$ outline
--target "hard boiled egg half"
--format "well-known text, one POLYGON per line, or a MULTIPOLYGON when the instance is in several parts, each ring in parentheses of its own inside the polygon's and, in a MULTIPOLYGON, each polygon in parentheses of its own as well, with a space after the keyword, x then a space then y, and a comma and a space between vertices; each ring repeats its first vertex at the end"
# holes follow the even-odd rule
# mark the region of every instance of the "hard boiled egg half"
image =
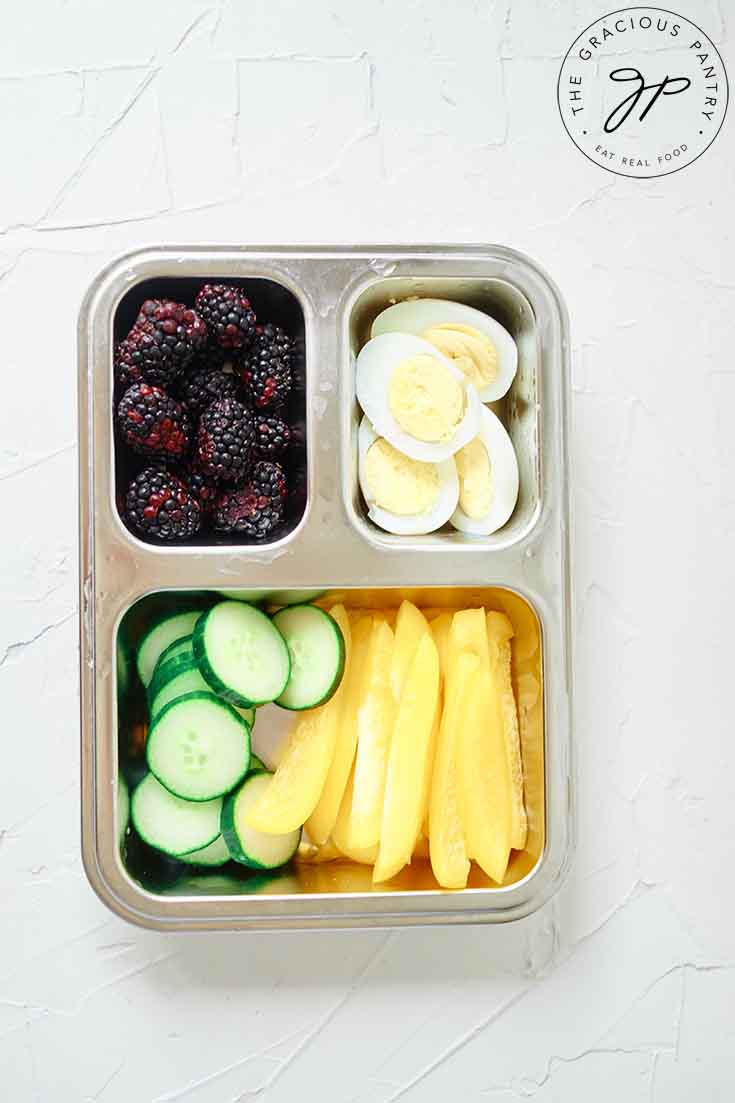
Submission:
POLYGON ((430 533, 445 524, 456 510, 459 498, 459 482, 456 465, 452 458, 436 462, 426 462, 413 459, 396 450, 386 439, 377 435, 368 418, 364 417, 360 425, 358 435, 358 474, 360 487, 368 505, 370 518, 385 531, 400 535, 417 535, 430 533))
POLYGON ((451 517, 451 524, 459 531, 472 535, 489 535, 503 526, 512 514, 518 497, 519 475, 516 455, 508 433, 499 418, 487 408, 482 407, 479 434, 454 456, 459 480, 459 500, 457 508, 451 517))
POLYGON ((483 403, 495 401, 505 395, 512 383, 517 371, 518 354, 515 341, 502 325, 483 312, 460 303, 441 299, 419 298, 401 302, 389 307, 380 313, 372 324, 372 337, 395 332, 418 335, 429 342, 460 369, 475 389, 483 403))
POLYGON ((449 458, 477 435, 481 406, 477 392, 460 369, 430 342, 411 334, 392 332, 373 337, 359 352, 356 364, 356 397, 376 432, 401 453, 413 459, 427 463, 439 463, 449 458))

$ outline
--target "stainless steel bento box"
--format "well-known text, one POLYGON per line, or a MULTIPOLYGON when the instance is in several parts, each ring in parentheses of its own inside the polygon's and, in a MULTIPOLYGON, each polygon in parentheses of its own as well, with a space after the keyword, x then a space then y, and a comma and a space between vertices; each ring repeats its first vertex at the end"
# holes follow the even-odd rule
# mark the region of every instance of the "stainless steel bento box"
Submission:
POLYGON ((559 293, 545 274, 525 256, 497 245, 333 248, 156 248, 125 256, 101 272, 84 301, 79 325, 79 362, 82 811, 83 858, 90 882, 109 908, 133 922, 162 929, 291 929, 507 921, 533 912, 557 890, 572 852, 573 820, 568 468, 568 323, 559 293), (466 890, 439 890, 426 863, 416 862, 387 886, 373 887, 367 868, 345 863, 294 866, 278 877, 242 879, 219 872, 157 882, 120 855, 116 817, 119 734, 128 721, 118 707, 116 645, 121 619, 131 610, 144 621, 147 609, 171 591, 223 590, 229 587, 275 590, 312 588, 337 592, 347 605, 394 605, 407 593, 426 608, 478 603, 513 612, 521 629, 531 693, 522 704, 522 732, 530 831, 527 850, 515 855, 502 887, 474 874, 466 890), (303 313, 304 361, 304 491, 299 510, 276 542, 259 546, 198 545, 166 549, 141 542, 123 526, 116 507, 112 354, 116 314, 137 286, 171 287, 214 278, 258 281, 264 292, 291 297, 303 313), (519 372, 499 411, 513 439, 520 467, 520 496, 512 519, 495 535, 479 539, 448 532, 397 538, 377 529, 368 517, 357 486, 357 412, 354 393, 354 359, 378 311, 407 294, 454 298, 493 314, 513 335, 519 348, 519 372))

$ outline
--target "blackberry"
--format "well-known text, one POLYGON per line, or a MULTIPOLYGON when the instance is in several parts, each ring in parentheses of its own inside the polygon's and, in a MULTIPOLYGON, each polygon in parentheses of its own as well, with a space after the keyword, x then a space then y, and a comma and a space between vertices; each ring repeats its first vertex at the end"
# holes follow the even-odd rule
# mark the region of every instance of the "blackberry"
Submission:
POLYGON ((184 456, 191 442, 191 423, 185 408, 168 395, 163 389, 145 382, 132 384, 124 393, 117 410, 117 423, 122 439, 136 453, 145 456, 175 459, 184 456))
POLYGON ((208 405, 217 400, 225 398, 236 398, 239 390, 237 377, 209 364, 194 366, 188 369, 181 381, 178 390, 182 400, 193 417, 199 416, 208 405))
POLYGON ((207 475, 227 481, 235 481, 243 478, 247 472, 255 435, 253 415, 243 404, 233 399, 221 399, 208 406, 201 415, 198 433, 197 452, 202 471, 207 475))
POLYGON ((249 346, 255 336, 256 326, 256 318, 249 301, 242 290, 234 286, 222 284, 206 284, 200 289, 195 302, 196 308, 209 327, 211 336, 216 343, 224 349, 238 350, 249 346))
POLYGON ((255 407, 262 408, 272 408, 282 405, 287 399, 291 389, 295 342, 278 326, 268 324, 263 326, 258 326, 256 336, 252 346, 243 359, 242 373, 244 385, 255 407))
POLYGON ((124 388, 137 381, 144 381, 164 386, 170 384, 189 363, 196 352, 203 348, 207 334, 206 325, 195 311, 185 305, 168 300, 146 300, 143 304, 135 324, 126 338, 117 345, 114 360, 116 381, 124 388))
POLYGON ((291 439, 291 431, 288 425, 279 417, 275 415, 260 414, 256 412, 255 417, 255 435, 254 454, 258 459, 269 460, 276 459, 286 451, 291 439))
POLYGON ((275 500, 277 498, 284 502, 287 495, 287 484, 284 469, 281 464, 267 461, 260 461, 254 465, 249 482, 259 490, 261 494, 265 494, 275 500))
POLYGON ((124 517, 129 525, 142 535, 166 541, 186 539, 195 535, 200 528, 201 512, 199 504, 190 492, 185 482, 162 467, 145 467, 130 484, 125 497, 124 517))
POLYGON ((221 488, 217 479, 203 471, 199 462, 196 458, 187 465, 185 478, 189 485, 192 494, 198 501, 202 513, 205 517, 210 513, 221 488))
POLYGON ((262 461, 255 464, 249 481, 241 487, 224 491, 219 495, 215 503, 213 522, 216 530, 222 533, 245 535, 257 540, 266 538, 283 520, 287 488, 283 470, 278 464, 262 461))

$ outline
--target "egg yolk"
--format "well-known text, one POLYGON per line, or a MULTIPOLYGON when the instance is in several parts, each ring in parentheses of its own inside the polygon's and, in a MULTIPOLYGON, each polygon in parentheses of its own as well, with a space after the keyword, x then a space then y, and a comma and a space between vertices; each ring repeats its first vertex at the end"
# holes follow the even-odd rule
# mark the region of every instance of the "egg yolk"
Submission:
POLYGON ((399 362, 389 383, 388 398, 389 408, 395 420, 404 431, 416 439, 425 442, 445 442, 451 440, 464 414, 464 392, 461 384, 439 360, 428 354, 422 353, 399 362))
POLYGON ((478 436, 464 447, 459 450, 455 457, 460 487, 459 504, 464 513, 472 519, 482 518, 489 512, 493 497, 493 484, 491 466, 488 452, 478 436))
POLYGON ((496 347, 492 340, 485 334, 473 327, 454 323, 446 323, 430 327, 421 335, 432 344, 455 364, 476 388, 480 389, 495 381, 498 373, 498 355, 496 347))
POLYGON ((365 456, 365 478, 378 506, 397 515, 406 516, 426 513, 433 507, 439 497, 439 478, 435 465, 411 459, 398 451, 384 439, 380 438, 369 447, 365 456))

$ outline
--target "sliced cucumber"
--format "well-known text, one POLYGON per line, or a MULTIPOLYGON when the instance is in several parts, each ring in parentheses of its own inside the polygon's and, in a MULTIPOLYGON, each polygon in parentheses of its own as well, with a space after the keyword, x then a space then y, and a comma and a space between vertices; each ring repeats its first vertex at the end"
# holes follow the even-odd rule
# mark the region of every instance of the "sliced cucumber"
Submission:
POLYGON ((220 820, 223 801, 221 797, 208 802, 192 802, 183 800, 168 791, 150 772, 143 779, 134 790, 131 801, 131 818, 138 835, 149 845, 173 857, 178 857, 205 848, 220 835, 220 820))
POLYGON ((268 769, 264 763, 258 756, 253 753, 251 753, 250 765, 248 775, 249 776, 257 772, 269 772, 268 769))
POLYGON ((158 671, 168 662, 183 657, 193 662, 193 648, 191 635, 187 635, 175 640, 164 649, 159 658, 153 676, 154 681, 158 671))
POLYGON ((155 680, 151 685, 150 718, 152 722, 166 705, 171 701, 192 692, 211 692, 210 687, 203 678, 197 665, 193 661, 180 670, 172 677, 159 686, 155 680))
POLYGON ((298 847, 301 836, 301 828, 283 835, 268 835, 246 826, 245 821, 248 812, 270 782, 271 775, 266 772, 256 772, 248 777, 237 792, 231 794, 224 800, 221 821, 222 833, 231 855, 236 861, 255 869, 273 869, 282 866, 292 858, 298 847))
MULTIPOLYGON (((147 696, 150 703, 157 694, 170 680, 189 667, 196 665, 192 650, 183 650, 176 655, 165 661, 159 660, 150 683, 147 689, 147 696)), ((185 639, 190 640, 191 636, 185 639)))
POLYGON ((231 855, 222 835, 220 834, 215 840, 206 847, 188 854, 181 856, 181 860, 188 864, 193 864, 213 867, 222 865, 231 860, 231 855))
POLYGON ((193 658, 188 660, 182 656, 163 665, 159 663, 146 693, 150 709, 150 704, 164 687, 174 678, 183 672, 193 667, 198 669, 197 665, 193 658))
POLYGON ((344 669, 345 647, 343 635, 337 623, 328 613, 314 605, 303 604, 284 608, 273 616, 273 622, 286 641, 290 653, 291 671, 288 685, 276 701, 279 706, 292 710, 311 709, 327 701, 339 686, 344 669))
MULTIPOLYGON (((192 691, 211 692, 211 688, 202 676, 197 664, 193 660, 173 673, 172 677, 164 681, 159 685, 158 679, 154 678, 149 695, 150 699, 150 717, 152 721, 167 703, 192 691)), ((252 730, 255 722, 256 712, 254 707, 241 707, 233 706, 252 730)))
POLYGON ((248 707, 273 701, 282 694, 288 682, 290 669, 289 651, 283 638, 269 618, 254 606, 234 601, 223 601, 204 614, 197 623, 193 638, 195 657, 204 678, 214 690, 234 705, 248 707))
POLYGON ((293 589, 289 590, 271 591, 268 595, 268 600, 270 604, 280 606, 286 606, 306 604, 315 600, 324 594, 326 590, 302 590, 293 589))
POLYGON ((146 758, 150 772, 170 791, 183 799, 196 802, 208 801, 229 791, 247 774, 250 761, 250 733, 248 725, 231 705, 209 692, 194 692, 175 699, 167 704, 157 716, 149 731, 146 746, 146 758))
POLYGON ((191 635, 202 611, 186 611, 160 618, 149 630, 143 638, 137 652, 137 670, 143 685, 148 688, 160 655, 170 644, 184 636, 191 635))

